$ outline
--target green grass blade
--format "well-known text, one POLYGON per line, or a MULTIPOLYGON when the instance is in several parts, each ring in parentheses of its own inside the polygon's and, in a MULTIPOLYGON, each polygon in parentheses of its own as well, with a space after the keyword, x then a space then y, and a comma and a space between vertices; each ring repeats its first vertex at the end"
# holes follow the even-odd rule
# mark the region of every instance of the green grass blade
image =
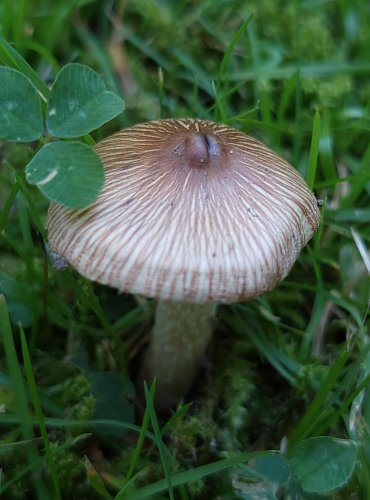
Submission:
POLYGON ((324 234, 324 230, 326 219, 326 203, 324 199, 320 210, 321 214, 321 221, 318 229, 313 239, 313 251, 314 255, 319 255, 319 251, 321 242, 324 234))
POLYGON ((358 198, 364 193, 365 181, 366 177, 369 173, 370 157, 370 145, 368 145, 366 150, 362 156, 360 163, 356 171, 351 183, 351 188, 347 196, 344 197, 341 203, 341 208, 346 208, 355 207, 357 203, 358 198))
POLYGON ((38 55, 46 62, 50 65, 52 69, 55 74, 60 70, 60 64, 58 61, 56 56, 52 53, 42 44, 33 42, 27 39, 27 40, 21 43, 16 44, 18 49, 22 49, 24 51, 30 51, 38 55))
POLYGON ((19 190, 19 184, 16 182, 11 189, 5 202, 2 208, 2 210, 0 214, 0 233, 1 235, 3 231, 8 217, 16 197, 19 190))
POLYGON ((363 493, 362 498, 370 498, 370 472, 368 456, 366 452, 367 451, 362 448, 361 448, 358 454, 359 458, 359 461, 361 465, 362 473, 362 482, 361 480, 362 486, 362 491, 363 493))
POLYGON ((364 342, 368 341, 364 338, 365 330, 363 322, 363 318, 361 313, 353 303, 347 297, 346 293, 342 294, 331 291, 329 292, 325 290, 324 292, 328 300, 333 302, 343 309, 348 312, 356 323, 358 330, 358 334, 364 342))
POLYGON ((153 429, 156 440, 164 473, 168 491, 171 500, 175 500, 170 470, 166 454, 166 451, 163 443, 162 436, 159 426, 157 417, 155 412, 154 407, 152 396, 150 391, 145 381, 144 384, 144 390, 147 406, 148 411, 153 429))
MULTIPOLYGON (((258 32, 256 29, 255 24, 251 24, 248 28, 247 32, 250 50, 251 58, 251 67, 253 68, 253 72, 255 76, 252 83, 253 85, 253 101, 258 102, 262 98, 261 87, 261 81, 260 76, 262 67, 260 57, 260 45, 258 36, 258 32)), ((263 119, 263 115, 261 112, 262 117, 263 119)))
MULTIPOLYGON (((197 481, 209 476, 231 468, 248 461, 259 456, 263 456, 266 452, 249 452, 240 454, 240 455, 204 465, 182 472, 176 474, 172 476, 172 485, 176 487, 193 481, 197 481)), ((153 483, 138 490, 130 492, 129 500, 138 500, 146 498, 153 498, 153 495, 165 491, 167 487, 167 480, 165 479, 153 483)))
MULTIPOLYGON (((87 429, 92 428, 96 430, 97 428, 110 426, 113 428, 120 429, 124 431, 130 430, 139 434, 141 430, 140 426, 126 422, 110 419, 92 419, 83 421, 75 419, 56 418, 50 417, 45 417, 44 420, 46 426, 52 428, 58 428, 60 429, 65 428, 70 430, 83 428, 87 429)), ((0 414, 0 426, 13 424, 20 425, 21 420, 18 414, 0 414)), ((147 430, 146 437, 155 442, 155 435, 147 430)), ((30 418, 32 425, 36 425, 38 422, 36 417, 32 416, 30 418)))
POLYGON ((219 115, 221 119, 226 120, 226 113, 224 109, 222 101, 223 87, 224 79, 228 69, 232 54, 236 45, 244 34, 254 14, 250 14, 248 18, 244 21, 236 32, 232 37, 230 42, 227 47, 223 56, 216 79, 214 83, 215 104, 215 108, 219 115))
POLYGON ((344 412, 351 404, 358 395, 368 387, 370 382, 370 375, 368 375, 356 388, 347 398, 343 400, 343 401, 338 408, 334 409, 331 407, 325 412, 323 412, 322 417, 323 422, 318 425, 318 427, 315 427, 315 435, 322 435, 326 432, 334 425, 344 412))
POLYGON ((247 28, 253 17, 253 13, 248 16, 248 17, 241 25, 234 35, 233 35, 231 40, 226 49, 222 60, 220 66, 216 79, 216 83, 218 87, 223 80, 228 68, 231 57, 235 47, 241 38, 244 34, 247 28))
POLYGON ((297 87, 298 79, 298 73, 294 73, 287 81, 279 101, 279 104, 277 113, 278 121, 283 122, 289 106, 290 102, 294 96, 297 87))
MULTIPOLYGON (((301 78, 327 78, 332 75, 343 73, 350 75, 358 75, 367 74, 370 70, 370 64, 368 61, 338 62, 326 61, 321 61, 299 65, 299 74, 301 78)), ((275 80, 284 80, 288 79, 293 75, 297 73, 297 65, 291 64, 274 67, 270 67, 266 66, 262 68, 259 77, 264 80, 268 81, 275 80)), ((226 73, 225 80, 238 82, 242 80, 245 82, 254 81, 256 77, 254 69, 249 69, 226 73)))
MULTIPOLYGON (((23 382, 21 369, 18 361, 5 299, 4 295, 0 295, 0 325, 3 336, 4 346, 12 384, 12 389, 17 396, 15 401, 17 412, 19 416, 23 437, 24 439, 29 441, 27 448, 28 462, 32 464, 39 459, 39 455, 35 441, 35 435, 33 429, 33 422, 29 411, 27 397, 23 382)), ((32 470, 33 480, 35 489, 39 498, 47 498, 46 494, 47 490, 46 486, 43 480, 40 467, 32 470)))
POLYGON ((10 162, 5 161, 5 163, 11 170, 15 177, 16 181, 20 188, 23 194, 27 201, 32 218, 33 223, 37 228, 37 229, 45 240, 47 239, 45 224, 36 203, 35 204, 35 199, 30 190, 30 186, 25 182, 23 175, 18 172, 14 166, 9 163, 10 162))
POLYGON ((26 339, 23 328, 20 328, 20 332, 22 352, 27 380, 32 401, 45 448, 46 460, 48 466, 54 489, 54 498, 57 500, 61 499, 60 487, 56 469, 51 450, 50 442, 46 427, 39 397, 33 372, 31 359, 30 357, 26 339))
POLYGON ((111 90, 118 95, 121 96, 122 91, 114 75, 114 71, 112 65, 112 61, 107 57, 105 43, 101 41, 92 33, 83 27, 78 27, 77 34, 81 40, 89 49, 94 56, 95 61, 96 61, 100 68, 100 72, 103 76, 109 90, 111 90))
POLYGON ((365 266, 368 273, 370 277, 370 255, 367 248, 365 243, 361 237, 358 231, 356 231, 352 226, 351 229, 351 233, 354 241, 365 266))
POLYGON ((308 167, 306 175, 306 181, 308 185, 311 190, 313 189, 315 176, 316 172, 318 155, 319 150, 320 136, 320 115, 318 110, 316 110, 314 118, 313 125, 311 144, 310 150, 309 154, 308 167))
POLYGON ((29 274, 32 275, 33 273, 34 265, 35 247, 33 238, 32 233, 32 224, 30 219, 30 215, 27 202, 24 195, 22 191, 19 191, 17 195, 16 201, 18 209, 18 214, 20 230, 22 238, 22 253, 24 262, 26 263, 29 274))
MULTIPOLYGON (((131 460, 129 469, 126 475, 126 483, 130 480, 137 465, 140 453, 143 446, 144 442, 148 429, 150 418, 149 410, 147 404, 144 414, 140 432, 139 434, 137 444, 133 456, 131 460)), ((155 384, 153 384, 151 388, 151 393, 154 394, 155 390, 155 384)))
POLYGON ((341 373, 349 357, 350 353, 346 344, 331 366, 328 373, 314 399, 296 428, 292 432, 288 440, 289 448, 291 451, 297 443, 303 439, 310 436, 310 432, 321 415, 322 406, 327 396, 333 389, 337 380, 341 373))
MULTIPOLYGON (((299 123, 302 114, 303 104, 303 94, 301 76, 300 72, 296 67, 296 71, 293 72, 291 76, 297 75, 296 83, 295 87, 294 112, 294 123, 299 123)), ((303 137, 303 133, 300 127, 297 128, 293 135, 293 143, 292 160, 294 165, 298 165, 302 150, 303 137)))
POLYGON ((337 172, 333 150, 333 140, 332 136, 333 132, 330 126, 330 120, 328 116, 324 115, 321 122, 321 127, 319 150, 319 154, 321 170, 325 179, 329 181, 338 180, 337 172))
POLYGON ((104 483, 100 476, 88 458, 89 457, 85 457, 85 466, 90 484, 99 495, 107 500, 109 500, 113 498, 109 493, 106 488, 104 483))
MULTIPOLYGON (((323 291, 319 288, 315 296, 313 304, 309 322, 305 330, 303 338, 301 344, 299 354, 302 359, 307 359, 309 353, 312 348, 313 337, 316 330, 321 320, 324 313, 326 303, 326 299, 323 291)), ((316 356, 319 353, 315 352, 316 356)))
MULTIPOLYGON (((38 459, 24 467, 15 474, 5 483, 0 485, 0 493, 4 493, 9 487, 14 484, 21 480, 22 478, 33 470, 42 467, 43 457, 39 457, 38 459)), ((58 457, 58 454, 74 446, 79 443, 83 440, 90 436, 89 434, 83 434, 72 438, 68 438, 66 442, 60 445, 53 448, 52 451, 54 457, 58 457)), ((49 495, 44 497, 38 497, 42 500, 48 500, 51 498, 49 495)), ((23 441, 22 443, 23 447, 24 445, 23 441)))
POLYGON ((240 334, 247 336, 259 351, 280 374, 283 377, 292 385, 295 385, 296 378, 301 371, 301 365, 281 352, 270 342, 268 340, 261 329, 256 325, 249 329, 250 322, 240 314, 244 309, 242 305, 231 306, 235 312, 234 316, 230 318, 226 316, 222 318, 233 330, 240 332, 240 334))
POLYGON ((19 54, 17 50, 12 47, 1 35, 0 37, 0 61, 4 64, 8 66, 18 70, 30 79, 30 80, 39 92, 44 101, 46 101, 50 95, 50 91, 47 86, 23 57, 19 54))
POLYGON ((11 18, 12 38, 16 43, 20 43, 24 39, 26 38, 26 34, 25 25, 26 21, 28 1, 24 0, 19 0, 15 6, 11 0, 7 0, 10 5, 11 13, 11 18))

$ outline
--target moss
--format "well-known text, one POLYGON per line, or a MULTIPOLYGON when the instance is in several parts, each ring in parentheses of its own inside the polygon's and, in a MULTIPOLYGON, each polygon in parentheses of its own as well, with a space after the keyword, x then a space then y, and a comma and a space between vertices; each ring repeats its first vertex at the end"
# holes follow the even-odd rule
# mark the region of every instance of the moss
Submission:
POLYGON ((333 56, 335 47, 333 37, 330 31, 326 18, 321 15, 309 13, 305 13, 303 19, 300 19, 298 26, 298 35, 293 43, 293 50, 294 56, 304 61, 311 61, 322 60, 333 56))
POLYGON ((302 87, 306 94, 310 95, 311 102, 315 102, 316 98, 316 105, 323 106, 327 108, 338 106, 343 101, 344 97, 352 91, 353 87, 351 78, 347 75, 337 75, 326 80, 315 78, 309 78, 302 80, 302 87))
POLYGON ((85 374, 80 374, 75 377, 68 380, 63 389, 63 393, 62 397, 66 408, 66 415, 68 418, 80 420, 82 421, 91 419, 94 414, 96 402, 95 398, 91 395, 91 385, 85 374))
POLYGON ((213 404, 213 410, 215 418, 219 423, 220 436, 219 437, 221 447, 228 449, 240 441, 240 430, 244 427, 248 427, 251 403, 255 394, 255 383, 253 366, 249 359, 249 345, 242 339, 237 338, 232 342, 227 339, 218 344, 215 359, 215 366, 213 379, 211 389, 213 404))
POLYGON ((62 395, 63 401, 66 405, 70 405, 77 404, 81 399, 91 392, 91 385, 89 381, 86 376, 82 374, 79 374, 74 377, 67 380, 64 386, 62 395))
POLYGON ((115 335, 104 339, 95 346, 95 360, 97 365, 98 371, 116 371, 122 374, 127 374, 128 370, 128 359, 127 344, 123 342, 119 335, 115 335))
POLYGON ((58 454, 55 462, 61 490, 62 498, 73 500, 78 500, 84 498, 88 498, 92 500, 101 498, 91 487, 87 477, 86 471, 81 459, 78 455, 67 450, 67 451, 58 454))
POLYGON ((18 480, 6 488, 6 494, 4 491, 4 498, 14 499, 15 500, 27 498, 27 493, 31 487, 31 482, 30 477, 26 474, 24 474, 24 468, 27 463, 27 454, 25 446, 18 446, 16 445, 20 438, 18 429, 9 432, 1 436, 1 441, 2 445, 14 443, 15 447, 11 448, 0 449, 0 461, 2 473, 1 482, 1 486, 3 487, 7 486, 7 482, 19 475, 18 480))

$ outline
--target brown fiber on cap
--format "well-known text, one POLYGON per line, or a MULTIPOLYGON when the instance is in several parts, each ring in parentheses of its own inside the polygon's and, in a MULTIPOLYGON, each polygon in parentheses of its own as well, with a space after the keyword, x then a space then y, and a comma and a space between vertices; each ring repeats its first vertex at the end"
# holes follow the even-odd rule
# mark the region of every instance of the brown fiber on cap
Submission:
POLYGON ((228 126, 200 120, 174 120, 170 119, 143 123, 116 133, 95 146, 105 166, 105 185, 97 201, 87 209, 75 210, 51 203, 48 215, 48 233, 51 247, 65 258, 83 275, 92 280, 115 287, 120 290, 155 297, 196 302, 231 302, 256 296, 272 288, 287 275, 297 256, 319 225, 320 217, 315 198, 300 175, 286 162, 260 142, 228 126))

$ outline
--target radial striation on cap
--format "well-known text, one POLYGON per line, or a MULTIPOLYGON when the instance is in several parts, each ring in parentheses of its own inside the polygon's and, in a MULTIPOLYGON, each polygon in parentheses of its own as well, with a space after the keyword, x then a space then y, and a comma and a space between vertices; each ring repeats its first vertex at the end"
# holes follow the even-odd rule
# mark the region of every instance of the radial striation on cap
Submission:
POLYGON ((169 119, 143 123, 117 133, 96 145, 96 150, 105 165, 105 185, 97 201, 87 209, 77 210, 51 203, 48 214, 48 231, 50 247, 69 261, 72 266, 89 279, 129 292, 153 297, 194 302, 232 302, 256 296, 272 288, 287 275, 302 248, 314 233, 321 221, 316 199, 295 169, 260 142, 228 126, 200 120, 177 120, 169 119))

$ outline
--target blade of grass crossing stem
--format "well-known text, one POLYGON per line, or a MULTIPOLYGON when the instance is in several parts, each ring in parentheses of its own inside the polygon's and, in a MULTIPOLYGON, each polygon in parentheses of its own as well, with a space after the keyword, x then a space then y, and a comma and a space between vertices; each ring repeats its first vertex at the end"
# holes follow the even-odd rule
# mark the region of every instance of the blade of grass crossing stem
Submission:
POLYGON ((316 172, 318 155, 319 150, 320 134, 320 115, 318 110, 316 110, 313 123, 313 128, 312 135, 311 144, 308 163, 308 168, 306 177, 306 181, 310 189, 313 189, 315 176, 316 172))
POLYGON ((40 400, 36 386, 30 357, 26 339, 23 328, 20 327, 21 346, 25 370, 29 389, 39 426, 44 444, 46 457, 46 462, 47 462, 54 489, 54 498, 57 500, 61 499, 60 487, 56 469, 52 454, 50 443, 42 411, 40 400))
POLYGON ((292 450, 297 443, 309 436, 311 430, 320 416, 322 411, 322 406, 329 393, 333 388, 350 354, 350 352, 347 345, 345 345, 330 368, 328 373, 314 399, 296 428, 292 432, 288 442, 289 444, 289 449, 292 450))
POLYGON ((175 499, 174 494, 169 467, 168 461, 167 460, 165 448, 163 443, 162 436, 159 426, 156 414, 154 409, 153 400, 151 393, 145 381, 144 383, 144 392, 147 406, 153 430, 155 436, 165 477, 167 483, 167 487, 170 499, 173 500, 175 499))
POLYGON ((27 448, 28 461, 31 466, 31 473, 38 498, 48 498, 47 489, 42 477, 41 470, 41 463, 38 462, 39 456, 35 440, 32 417, 29 411, 26 393, 22 378, 21 368, 18 361, 7 308, 5 297, 0 294, 0 328, 2 332, 7 362, 11 379, 12 389, 17 396, 15 399, 16 410, 20 418, 20 425, 22 430, 23 438, 29 441, 27 448))
MULTIPOLYGON (((139 434, 138 440, 130 465, 128 472, 127 472, 124 484, 117 495, 116 494, 115 500, 121 500, 126 498, 126 493, 133 487, 136 478, 133 474, 138 462, 139 457, 144 443, 145 438, 150 434, 148 430, 150 419, 150 414, 149 409, 147 403, 145 410, 143 420, 139 434)), ((147 456, 152 452, 153 448, 157 443, 157 439, 155 435, 152 435, 152 444, 147 452, 147 456)), ((150 394, 153 401, 156 389, 156 380, 154 379, 150 389, 150 394)))
POLYGON ((30 79, 33 84, 39 92, 43 100, 46 102, 50 94, 50 90, 33 69, 18 52, 18 51, 11 46, 4 38, 0 36, 0 60, 6 65, 10 67, 18 70, 24 75, 30 79))
MULTIPOLYGON (((150 418, 149 410, 147 404, 144 414, 140 432, 138 438, 137 444, 132 458, 131 460, 129 469, 126 476, 126 482, 128 482, 131 478, 138 462, 139 456, 145 440, 149 424, 150 418)), ((155 383, 153 383, 151 387, 150 392, 153 397, 155 393, 155 383)))

